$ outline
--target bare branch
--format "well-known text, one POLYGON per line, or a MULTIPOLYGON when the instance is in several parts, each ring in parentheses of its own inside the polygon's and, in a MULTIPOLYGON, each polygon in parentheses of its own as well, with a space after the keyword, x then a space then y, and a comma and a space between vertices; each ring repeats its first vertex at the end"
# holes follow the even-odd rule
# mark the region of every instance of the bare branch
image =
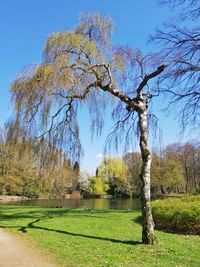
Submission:
POLYGON ((136 89, 138 97, 139 96, 141 95, 141 92, 143 89, 147 84, 150 79, 152 79, 157 76, 164 71, 164 69, 168 66, 166 65, 162 64, 164 65, 159 66, 156 71, 153 72, 149 74, 145 75, 142 81, 139 85, 137 89, 136 89))

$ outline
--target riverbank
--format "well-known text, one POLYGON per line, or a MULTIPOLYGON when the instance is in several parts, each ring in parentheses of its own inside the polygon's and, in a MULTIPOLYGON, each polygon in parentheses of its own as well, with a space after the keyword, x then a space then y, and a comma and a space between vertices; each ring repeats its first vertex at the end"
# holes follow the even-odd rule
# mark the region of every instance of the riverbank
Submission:
POLYGON ((29 198, 22 196, 12 196, 4 195, 0 195, 0 203, 17 202, 16 201, 30 200, 29 198))
POLYGON ((2 203, 6 203, 22 201, 27 200, 40 200, 57 199, 81 199, 82 197, 80 193, 81 192, 76 191, 71 194, 67 194, 61 197, 59 196, 54 196, 42 195, 36 198, 29 198, 24 196, 20 196, 0 195, 0 204, 2 203))
POLYGON ((200 262, 199 248, 200 236, 189 236, 173 234, 156 231, 156 235, 160 242, 154 246, 141 245, 141 230, 140 219, 141 213, 137 211, 91 210, 81 209, 68 209, 21 207, 6 205, 0 205, 0 226, 12 233, 16 233, 38 248, 46 251, 54 258, 58 265, 80 267, 111 267, 128 267, 132 266, 143 267, 151 267, 160 266, 164 267, 173 266, 185 267, 198 266, 200 262))

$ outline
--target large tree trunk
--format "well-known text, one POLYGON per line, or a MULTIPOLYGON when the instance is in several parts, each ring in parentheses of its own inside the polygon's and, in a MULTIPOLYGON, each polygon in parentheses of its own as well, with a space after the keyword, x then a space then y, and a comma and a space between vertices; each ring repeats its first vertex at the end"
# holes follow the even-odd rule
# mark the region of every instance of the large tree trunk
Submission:
POLYGON ((140 139, 140 145, 142 160, 141 176, 142 186, 141 190, 142 210, 142 243, 147 244, 152 244, 154 243, 156 239, 154 233, 154 224, 152 215, 151 204, 150 188, 151 184, 150 176, 151 160, 151 154, 148 147, 148 137, 147 116, 147 112, 146 108, 144 108, 138 113, 139 117, 139 121, 140 139))

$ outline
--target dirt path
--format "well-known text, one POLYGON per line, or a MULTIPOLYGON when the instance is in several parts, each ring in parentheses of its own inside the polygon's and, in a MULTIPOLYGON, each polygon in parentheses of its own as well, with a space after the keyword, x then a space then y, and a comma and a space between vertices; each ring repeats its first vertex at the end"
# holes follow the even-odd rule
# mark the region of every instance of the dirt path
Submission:
POLYGON ((11 234, 1 229, 0 230, 0 267, 56 267, 56 265, 52 263, 51 262, 48 257, 46 257, 38 250, 32 248, 28 245, 27 245, 25 240, 21 240, 21 238, 11 234))

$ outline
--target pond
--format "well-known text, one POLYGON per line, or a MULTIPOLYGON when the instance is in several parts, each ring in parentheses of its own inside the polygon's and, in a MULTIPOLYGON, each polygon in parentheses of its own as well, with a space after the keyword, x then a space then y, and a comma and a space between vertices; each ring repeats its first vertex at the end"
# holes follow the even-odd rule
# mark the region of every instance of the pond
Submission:
POLYGON ((12 205, 29 206, 36 206, 50 208, 54 207, 73 208, 79 208, 100 209, 109 209, 130 210, 136 210, 140 209, 141 205, 140 199, 139 198, 119 199, 103 199, 97 198, 99 199, 46 199, 30 200, 18 201, 10 203, 8 203, 12 205))

